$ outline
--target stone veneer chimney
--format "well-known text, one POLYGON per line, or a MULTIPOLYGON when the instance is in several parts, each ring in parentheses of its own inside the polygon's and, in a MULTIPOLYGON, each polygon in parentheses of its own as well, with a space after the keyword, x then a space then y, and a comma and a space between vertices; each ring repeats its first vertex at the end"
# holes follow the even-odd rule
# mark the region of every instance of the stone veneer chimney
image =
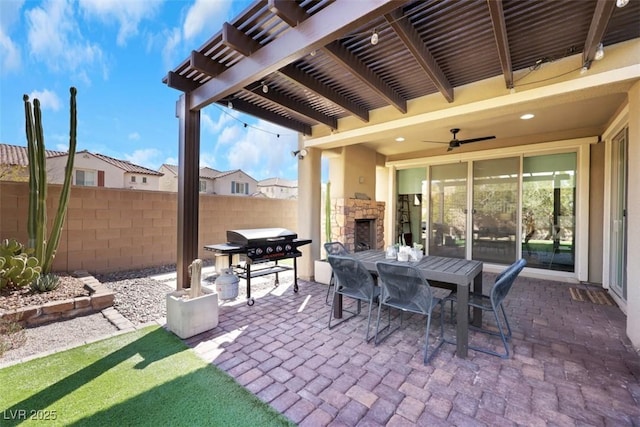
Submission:
POLYGON ((356 220, 367 219, 374 220, 375 228, 375 249, 384 249, 385 245, 384 238, 384 222, 385 202, 379 202, 372 200, 367 200, 351 198, 337 198, 331 200, 332 204, 331 214, 332 234, 332 239, 343 243, 347 249, 352 253, 355 249, 355 240, 356 220))

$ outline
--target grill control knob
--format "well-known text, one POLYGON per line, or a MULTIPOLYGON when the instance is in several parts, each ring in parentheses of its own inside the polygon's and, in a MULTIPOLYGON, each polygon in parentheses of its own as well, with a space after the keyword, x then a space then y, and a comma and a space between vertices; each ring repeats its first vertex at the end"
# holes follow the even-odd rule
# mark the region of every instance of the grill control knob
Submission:
POLYGON ((277 247, 276 245, 276 251, 278 252, 282 252, 282 248, 283 250, 282 246, 278 245, 277 247))
POLYGON ((269 246, 269 247, 266 248, 266 252, 267 254, 271 254, 273 252, 273 248, 269 246))
POLYGON ((286 244, 288 245, 285 245, 285 250, 288 252, 292 250, 292 246, 290 244, 286 244))
POLYGON ((258 256, 262 254, 263 253, 263 249, 261 248, 256 248, 255 252, 258 256))

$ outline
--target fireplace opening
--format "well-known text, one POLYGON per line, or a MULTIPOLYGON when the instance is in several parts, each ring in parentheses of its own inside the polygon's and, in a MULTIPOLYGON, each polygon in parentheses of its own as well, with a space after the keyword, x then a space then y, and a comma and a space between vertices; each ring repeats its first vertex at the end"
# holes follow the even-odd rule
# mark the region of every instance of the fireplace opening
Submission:
POLYGON ((371 249, 377 247, 376 242, 376 232, 375 219, 356 219, 355 222, 354 250, 357 252, 371 249))

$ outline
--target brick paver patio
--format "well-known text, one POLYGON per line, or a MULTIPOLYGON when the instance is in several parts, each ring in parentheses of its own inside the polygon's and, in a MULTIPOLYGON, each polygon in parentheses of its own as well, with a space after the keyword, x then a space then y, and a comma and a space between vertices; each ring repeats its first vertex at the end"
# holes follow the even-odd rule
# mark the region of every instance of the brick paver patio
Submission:
MULTIPOLYGON (((199 355, 227 372, 253 393, 301 426, 400 426, 413 425, 428 426, 451 425, 478 426, 547 425, 570 426, 640 426, 640 358, 624 334, 626 318, 618 307, 572 300, 569 288, 582 286, 520 277, 507 299, 507 309, 513 330, 512 357, 506 360, 470 350, 468 359, 456 358, 454 345, 444 344, 426 367, 422 363, 424 320, 416 315, 406 320, 403 327, 378 346, 364 341, 365 315, 329 330, 327 326, 329 307, 324 304, 326 287, 312 282, 299 281, 300 293, 294 294, 289 284, 282 284, 272 293, 256 299, 255 306, 249 307, 242 300, 233 306, 226 302, 221 308, 219 326, 215 329, 187 340, 199 355)), ((488 338, 497 346, 501 341, 472 331, 473 342, 487 345, 488 338)), ((495 276, 485 272, 485 287, 490 286, 495 276)), ((437 313, 432 338, 439 332, 437 313)), ((493 321, 486 315, 485 323, 493 321)))

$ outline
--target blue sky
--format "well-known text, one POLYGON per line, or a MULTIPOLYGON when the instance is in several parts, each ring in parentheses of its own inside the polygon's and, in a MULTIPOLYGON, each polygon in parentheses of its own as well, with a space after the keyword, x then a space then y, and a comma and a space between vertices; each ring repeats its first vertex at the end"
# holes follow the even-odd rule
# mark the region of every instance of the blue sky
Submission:
MULTIPOLYGON (((77 0, 0 0, 0 143, 26 146, 23 95, 38 98, 42 106, 46 148, 53 150, 68 151, 69 115, 69 88, 74 85, 78 90, 78 150, 87 150, 126 160, 156 170, 164 163, 178 164, 178 121, 175 115, 175 106, 180 93, 162 83, 163 77, 222 27, 223 22, 229 21, 251 2, 236 0, 77 0)), ((201 123, 201 165, 220 170, 242 169, 257 180, 273 177, 297 179, 297 160, 289 153, 298 146, 295 132, 216 105, 203 109, 201 123)))

